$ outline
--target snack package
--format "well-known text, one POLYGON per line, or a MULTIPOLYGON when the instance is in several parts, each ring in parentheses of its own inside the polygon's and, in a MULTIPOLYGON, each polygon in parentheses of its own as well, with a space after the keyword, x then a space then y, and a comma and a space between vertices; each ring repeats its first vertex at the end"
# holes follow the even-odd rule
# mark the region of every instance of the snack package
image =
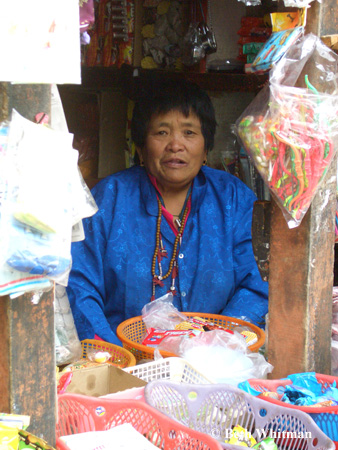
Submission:
POLYGON ((271 13, 270 16, 272 27, 272 32, 277 32, 297 27, 306 25, 306 13, 307 11, 305 7, 304 9, 300 9, 296 11, 290 12, 281 12, 271 13))
POLYGON ((144 345, 155 348, 159 346, 163 341, 164 339, 175 338, 179 339, 184 336, 192 337, 198 335, 201 331, 189 329, 185 330, 162 330, 153 328, 149 328, 145 337, 141 343, 144 345))
POLYGON ((304 27, 296 27, 296 28, 279 31, 272 34, 269 39, 265 42, 252 63, 245 66, 245 73, 263 73, 270 70, 282 57, 292 45, 304 32, 304 27))

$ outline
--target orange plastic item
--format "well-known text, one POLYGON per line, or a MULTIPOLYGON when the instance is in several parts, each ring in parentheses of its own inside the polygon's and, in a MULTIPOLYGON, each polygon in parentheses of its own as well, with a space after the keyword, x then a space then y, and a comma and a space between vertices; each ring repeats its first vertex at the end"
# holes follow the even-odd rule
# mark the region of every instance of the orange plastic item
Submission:
MULTIPOLYGON (((154 359, 154 349, 141 344, 146 332, 146 328, 141 316, 137 316, 121 323, 117 328, 117 335, 122 343, 124 348, 133 353, 137 361, 145 359, 154 359)), ((257 334, 257 342, 247 348, 256 353, 265 341, 265 332, 257 326, 245 321, 235 318, 214 314, 191 312, 182 313, 188 317, 197 316, 203 318, 223 327, 227 328, 231 330, 238 328, 238 332, 242 328, 249 329, 257 334)), ((178 356, 169 352, 163 351, 159 351, 163 357, 169 357, 178 356)))
POLYGON ((170 450, 222 450, 222 445, 209 435, 191 429, 170 418, 144 402, 132 400, 123 400, 99 398, 67 393, 58 396, 58 421, 56 425, 56 450, 70 450, 60 437, 90 431, 103 431, 128 422, 154 445, 161 449, 170 450))

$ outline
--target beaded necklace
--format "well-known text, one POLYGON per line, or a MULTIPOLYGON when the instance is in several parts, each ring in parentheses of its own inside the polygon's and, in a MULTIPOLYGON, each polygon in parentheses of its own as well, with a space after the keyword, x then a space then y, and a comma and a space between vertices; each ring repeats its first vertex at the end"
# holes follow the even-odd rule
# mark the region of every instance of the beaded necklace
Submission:
POLYGON ((168 257, 166 248, 164 248, 160 230, 162 217, 162 204, 160 198, 158 198, 158 214, 156 230, 156 243, 155 250, 153 255, 151 271, 152 275, 152 294, 151 301, 155 300, 155 291, 156 285, 163 287, 164 285, 163 280, 169 277, 171 273, 172 278, 172 282, 169 290, 167 291, 176 296, 175 281, 178 273, 177 262, 176 258, 178 246, 181 242, 184 227, 189 209, 189 204, 190 192, 189 192, 181 220, 178 222, 179 226, 177 235, 174 242, 173 253, 170 261, 168 270, 166 274, 163 274, 161 262, 164 257, 168 257), (156 259, 158 262, 159 274, 156 274, 156 259))

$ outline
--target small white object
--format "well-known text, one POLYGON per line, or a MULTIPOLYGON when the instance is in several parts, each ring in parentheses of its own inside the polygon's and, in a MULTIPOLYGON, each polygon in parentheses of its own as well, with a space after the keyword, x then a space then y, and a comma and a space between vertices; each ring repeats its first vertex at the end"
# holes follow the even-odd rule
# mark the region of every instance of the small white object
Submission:
POLYGON ((150 442, 129 423, 126 423, 104 431, 95 431, 75 434, 67 436, 62 436, 61 438, 71 450, 93 450, 97 449, 104 450, 155 450, 159 450, 150 442))
POLYGON ((98 363, 105 363, 110 357, 109 353, 101 351, 97 351, 99 352, 96 352, 94 357, 94 361, 98 363))

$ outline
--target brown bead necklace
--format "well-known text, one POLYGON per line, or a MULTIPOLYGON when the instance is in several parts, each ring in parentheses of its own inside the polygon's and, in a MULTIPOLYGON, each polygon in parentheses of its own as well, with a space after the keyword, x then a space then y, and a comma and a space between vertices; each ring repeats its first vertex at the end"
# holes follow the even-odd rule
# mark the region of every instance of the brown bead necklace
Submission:
POLYGON ((178 232, 175 239, 172 256, 170 261, 168 270, 166 274, 163 274, 161 261, 165 257, 167 257, 167 252, 163 245, 160 228, 161 228, 162 212, 162 206, 161 201, 158 197, 158 214, 156 230, 156 247, 153 255, 151 271, 152 275, 152 294, 151 301, 155 300, 155 291, 156 285, 163 287, 164 285, 163 280, 167 278, 171 275, 172 277, 172 281, 169 291, 174 295, 176 294, 175 285, 175 281, 178 272, 177 263, 177 253, 178 247, 181 241, 186 220, 189 209, 189 200, 190 196, 189 194, 182 217, 182 219, 179 223, 178 232), (159 274, 156 274, 156 259, 158 262, 159 274))

